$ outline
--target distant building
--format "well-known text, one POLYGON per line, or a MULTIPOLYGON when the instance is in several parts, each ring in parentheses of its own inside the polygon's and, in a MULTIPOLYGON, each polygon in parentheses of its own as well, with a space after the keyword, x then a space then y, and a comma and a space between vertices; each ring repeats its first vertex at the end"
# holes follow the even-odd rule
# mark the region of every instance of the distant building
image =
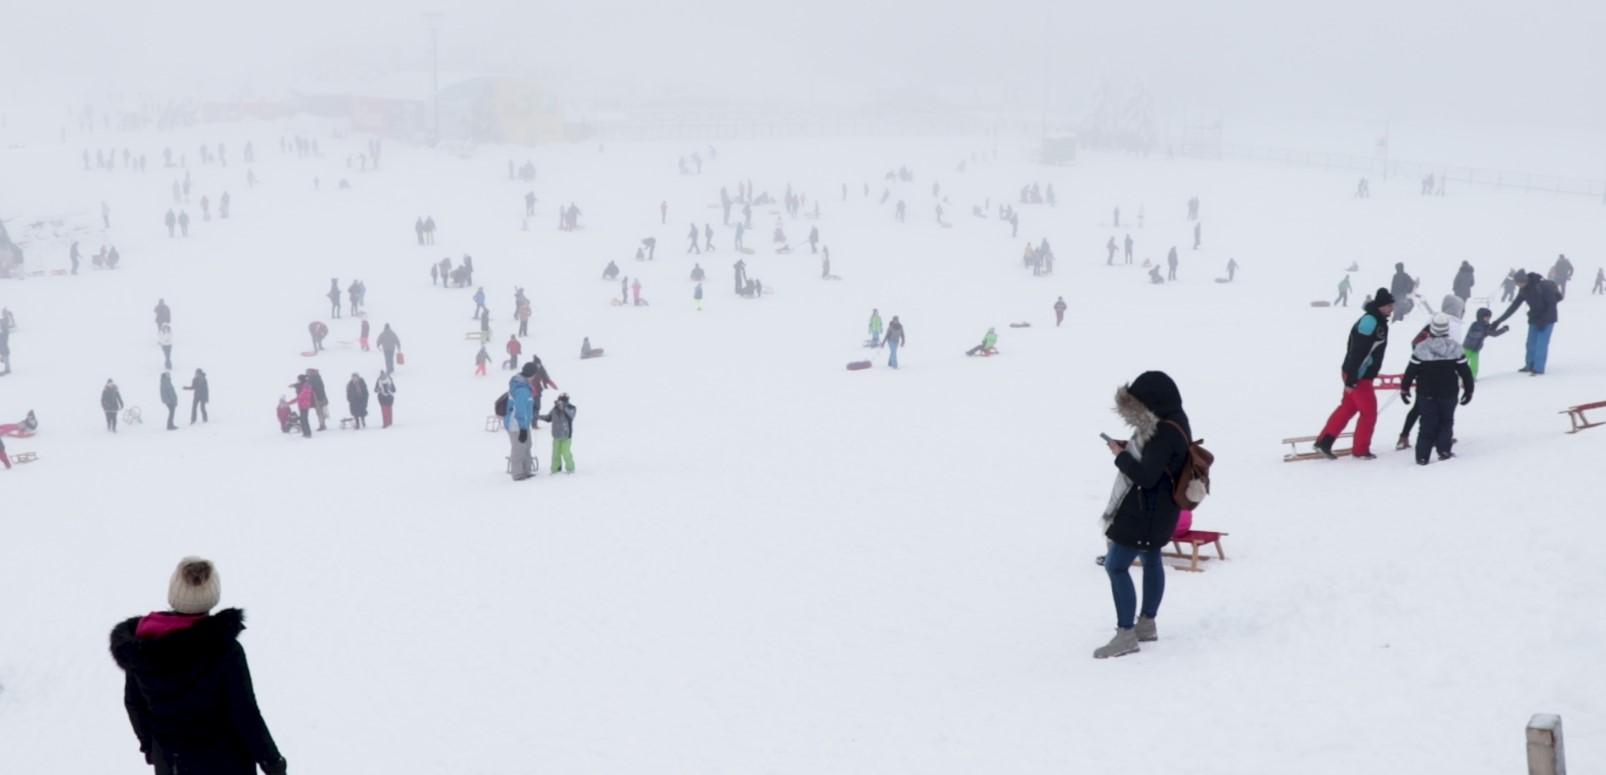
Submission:
POLYGON ((576 132, 534 81, 525 78, 498 75, 442 76, 439 97, 439 138, 435 138, 435 100, 430 73, 407 73, 355 86, 338 86, 304 90, 298 94, 298 106, 305 112, 326 117, 349 119, 355 131, 419 142, 508 143, 530 145, 573 139, 576 132))

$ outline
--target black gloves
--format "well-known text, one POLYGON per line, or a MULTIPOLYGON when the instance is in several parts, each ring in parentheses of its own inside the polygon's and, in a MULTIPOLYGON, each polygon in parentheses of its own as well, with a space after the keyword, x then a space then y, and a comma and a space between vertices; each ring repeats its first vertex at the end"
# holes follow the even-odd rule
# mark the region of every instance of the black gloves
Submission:
POLYGON ((1464 406, 1470 403, 1474 394, 1470 390, 1465 392, 1460 401, 1460 405, 1464 406))
POLYGON ((261 764, 261 768, 266 775, 286 775, 287 771, 287 761, 281 756, 277 761, 261 764))
POLYGON ((520 430, 518 434, 518 440, 520 444, 528 443, 529 439, 529 430, 526 428, 520 430))
POLYGON ((1400 395, 1401 402, 1407 405, 1411 404, 1411 392, 1407 389, 1402 389, 1400 395))

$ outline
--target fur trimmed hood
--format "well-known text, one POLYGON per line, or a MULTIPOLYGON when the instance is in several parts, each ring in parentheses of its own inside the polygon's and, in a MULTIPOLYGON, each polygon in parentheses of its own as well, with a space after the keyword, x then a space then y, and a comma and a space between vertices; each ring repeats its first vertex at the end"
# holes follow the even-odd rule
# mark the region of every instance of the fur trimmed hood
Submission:
POLYGON ((1132 382, 1117 389, 1115 397, 1114 411, 1134 430, 1139 441, 1146 442, 1151 439, 1162 420, 1177 420, 1186 428, 1188 424, 1182 412, 1182 400, 1177 386, 1166 373, 1158 371, 1149 371, 1142 374, 1132 382))
POLYGON ((198 619, 193 625, 156 637, 140 637, 137 632, 144 617, 133 617, 117 625, 110 633, 110 652, 116 664, 124 670, 140 672, 149 671, 160 672, 183 671, 199 662, 214 659, 232 647, 245 628, 243 610, 236 608, 228 608, 198 619))

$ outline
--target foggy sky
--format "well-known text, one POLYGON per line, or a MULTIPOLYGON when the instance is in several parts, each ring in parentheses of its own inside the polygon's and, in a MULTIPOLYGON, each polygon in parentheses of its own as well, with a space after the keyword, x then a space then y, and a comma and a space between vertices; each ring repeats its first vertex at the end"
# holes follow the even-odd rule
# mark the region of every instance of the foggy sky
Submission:
POLYGON ((445 70, 533 74, 557 97, 576 103, 694 98, 823 106, 870 103, 899 92, 932 95, 962 106, 1040 109, 1046 96, 1056 111, 1085 109, 1088 98, 1103 81, 1144 85, 1163 111, 1194 116, 1340 117, 1365 120, 1413 119, 1543 125, 1595 130, 1606 128, 1606 105, 1599 92, 1606 64, 1606 3, 1551 0, 1539 3, 1359 0, 1332 3, 1279 0, 1128 2, 931 2, 923 0, 817 0, 789 3, 717 0, 689 3, 636 0, 503 0, 354 2, 290 0, 268 3, 2 0, 0 20, 9 34, 0 52, 0 96, 13 102, 47 93, 65 105, 99 95, 208 96, 272 95, 332 78, 345 81, 429 68, 429 39, 424 12, 442 10, 441 61, 445 70))

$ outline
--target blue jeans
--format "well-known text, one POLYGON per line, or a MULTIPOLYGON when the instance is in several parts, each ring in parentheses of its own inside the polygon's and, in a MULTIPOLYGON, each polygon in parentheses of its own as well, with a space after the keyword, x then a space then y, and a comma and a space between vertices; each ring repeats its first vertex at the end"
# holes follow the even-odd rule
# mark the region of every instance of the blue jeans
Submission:
POLYGON ((897 369, 898 365, 897 357, 898 345, 896 341, 889 340, 886 343, 890 350, 890 356, 888 364, 890 368, 897 369))
POLYGON ((1526 365, 1531 372, 1538 374, 1545 373, 1550 339, 1554 328, 1554 323, 1543 326, 1529 325, 1526 343, 1526 365))
POLYGON ((1165 584, 1164 568, 1160 548, 1142 549, 1111 543, 1106 556, 1104 566, 1109 576, 1117 618, 1117 626, 1121 629, 1132 629, 1135 625, 1135 615, 1137 611, 1137 595, 1128 569, 1135 560, 1142 558, 1143 594, 1142 616, 1155 619, 1163 596, 1165 584))

